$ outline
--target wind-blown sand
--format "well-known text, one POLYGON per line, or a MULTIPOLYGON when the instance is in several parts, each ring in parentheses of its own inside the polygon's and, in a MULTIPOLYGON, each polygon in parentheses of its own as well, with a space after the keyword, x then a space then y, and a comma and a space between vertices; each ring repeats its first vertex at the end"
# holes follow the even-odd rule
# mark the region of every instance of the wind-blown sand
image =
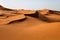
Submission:
POLYGON ((38 20, 34 18, 30 17, 27 17, 29 18, 21 22, 13 23, 12 23, 8 25, 0 25, 0 40, 60 40, 60 22, 48 23, 42 22, 41 20, 41 22, 38 20))
MULTIPOLYGON (((16 16, 15 16, 12 18, 12 16, 11 16, 12 14, 9 14, 9 15, 11 19, 8 18, 10 20, 14 20, 9 22, 9 24, 7 23, 6 24, 0 24, 0 40, 60 40, 60 22, 59 21, 60 21, 60 16, 56 14, 51 14, 51 13, 48 13, 48 15, 46 15, 47 14, 47 11, 46 10, 44 11, 42 10, 41 13, 37 11, 36 12, 34 10, 33 15, 31 11, 28 12, 29 12, 24 14, 24 18, 26 17, 26 19, 23 19, 21 20, 20 17, 19 18, 16 18, 16 16), (49 21, 48 18, 51 20, 51 22, 46 22, 49 21), (13 19, 15 18, 16 20, 13 19), (25 14, 27 14, 26 16, 25 14), (31 13, 29 14, 29 13, 31 13), (55 20, 55 19, 57 19, 55 20), (55 21, 54 20, 55 20, 55 21), (56 21, 57 20, 57 21, 56 21), (59 21, 58 20, 59 20, 59 21)), ((5 11, 6 9, 4 9, 5 11)), ((27 12, 26 10, 25 12, 27 12)), ((21 14, 18 12, 19 14, 21 14)), ((1 21, 0 23, 2 23, 1 21)), ((9 12, 10 13, 10 11, 9 12)), ((18 15, 17 16, 18 17, 18 15)), ((2 20, 0 19, 0 20, 2 20)), ((9 10, 10 10, 10 9, 9 10)), ((16 11, 16 10, 15 10, 16 11)), ((8 12, 8 11, 7 12, 8 12)), ((49 11, 48 12, 49 12, 49 11)), ((54 12, 54 11, 53 11, 54 12)), ((24 13, 24 12, 23 12, 24 13)), ((4 13, 5 14, 5 13, 4 13)), ((7 14, 6 15, 7 15, 7 14)), ((1 15, 0 15, 1 16, 1 15)), ((6 21, 7 22, 7 21, 6 21)))
POLYGON ((45 23, 41 24, 40 22, 40 24, 36 22, 37 24, 32 23, 35 25, 29 24, 22 24, 26 26, 22 26, 21 23, 14 24, 8 25, 0 25, 0 40, 60 40, 60 23, 56 22, 58 23, 45 23))

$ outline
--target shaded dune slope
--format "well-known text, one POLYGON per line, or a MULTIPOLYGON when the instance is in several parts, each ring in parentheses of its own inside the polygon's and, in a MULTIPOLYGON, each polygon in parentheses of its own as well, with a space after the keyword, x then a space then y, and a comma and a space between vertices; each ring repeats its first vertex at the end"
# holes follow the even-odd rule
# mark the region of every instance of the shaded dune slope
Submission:
MULTIPOLYGON (((27 18, 26 16, 34 17, 34 18, 39 19, 40 21, 44 21, 44 22, 60 22, 60 15, 59 14, 60 14, 60 11, 55 11, 55 10, 48 10, 48 9, 43 9, 43 10, 13 10, 13 9, 10 9, 8 10, 8 8, 5 8, 4 7, 0 5, 0 18, 8 17, 7 20, 5 19, 4 20, 6 20, 6 21, 2 21, 5 22, 6 24, 9 23, 13 22, 13 21, 21 20, 21 19, 23 20, 27 18), (18 15, 21 15, 20 18, 17 18, 18 17, 18 15), (22 15, 24 15, 23 17, 22 15), (8 21, 8 20, 10 20, 8 21), (8 10, 8 11, 7 10, 8 10), (22 15, 21 14, 22 14, 22 15), (13 18, 12 18, 13 17, 13 18), (15 18, 14 17, 15 17, 15 18), (15 20, 14 20, 15 19, 15 20), (12 21, 11 21, 12 20, 12 21), (7 22, 7 23, 6 22, 7 22)), ((4 24, 3 22, 2 24, 4 24)))

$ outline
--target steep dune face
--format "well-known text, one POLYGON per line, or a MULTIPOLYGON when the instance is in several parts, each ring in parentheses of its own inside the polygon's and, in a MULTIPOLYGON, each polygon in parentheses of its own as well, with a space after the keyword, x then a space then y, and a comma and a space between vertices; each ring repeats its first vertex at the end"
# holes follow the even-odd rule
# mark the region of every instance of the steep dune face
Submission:
POLYGON ((44 10, 33 11, 33 12, 28 10, 27 12, 27 10, 23 10, 22 12, 22 10, 18 12, 25 13, 26 16, 29 16, 34 17, 41 20, 48 22, 59 22, 60 20, 60 18, 59 11, 50 10, 46 9, 42 9, 44 10), (56 20, 55 21, 55 19, 56 19, 56 20))
POLYGON ((20 13, 20 15, 17 11, 10 9, 5 8, 1 6, 0 7, 0 24, 7 24, 13 21, 24 19, 26 18, 25 15, 20 13))
POLYGON ((40 19, 42 14, 43 17, 44 15, 46 19, 47 17, 47 20, 49 20, 53 22, 60 22, 60 18, 59 11, 49 10, 42 10, 37 12, 41 13, 40 14, 39 17, 40 15, 40 19))
POLYGON ((13 21, 25 19, 26 18, 24 14, 17 14, 11 13, 7 11, 8 12, 4 12, 4 14, 0 14, 0 24, 7 24, 13 21), (6 14, 5 15, 5 13, 6 13, 6 14), (10 14, 7 14, 8 13, 10 14))
POLYGON ((23 15, 19 15, 11 16, 7 18, 3 19, 1 17, 0 21, 0 24, 7 24, 13 21, 25 19, 26 17, 22 14, 23 15))

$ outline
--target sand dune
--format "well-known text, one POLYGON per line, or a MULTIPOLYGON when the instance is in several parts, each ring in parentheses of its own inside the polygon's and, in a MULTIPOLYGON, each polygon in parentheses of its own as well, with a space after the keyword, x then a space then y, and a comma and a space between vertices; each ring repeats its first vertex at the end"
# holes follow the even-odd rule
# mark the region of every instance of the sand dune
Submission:
POLYGON ((48 13, 50 11, 48 9, 44 9, 42 10, 38 10, 39 13, 43 14, 43 15, 48 13))
POLYGON ((34 14, 36 10, 17 10, 18 13, 29 14, 34 14))
POLYGON ((44 16, 44 19, 46 18, 48 21, 56 22, 60 22, 60 14, 59 16, 60 12, 60 11, 57 11, 45 9, 43 10, 38 11, 40 18, 43 18, 43 17, 40 16, 44 16))
POLYGON ((25 19, 26 18, 24 14, 23 13, 19 13, 15 10, 9 9, 9 11, 6 7, 6 10, 4 7, 0 6, 0 24, 7 24, 13 21, 18 20, 25 19), (7 10, 8 10, 8 11, 7 12, 7 10))
POLYGON ((32 24, 30 25, 30 24, 28 25, 27 23, 26 24, 23 23, 22 25, 24 25, 24 26, 22 26, 20 25, 21 23, 11 24, 11 25, 0 25, 0 40, 60 40, 60 23, 43 23, 43 24, 39 24, 39 23, 37 23, 37 22, 33 23, 33 24, 35 24, 35 25, 32 25, 32 24), (36 23, 36 24, 35 23, 36 23))
POLYGON ((0 40, 60 40, 60 11, 50 10, 46 9, 42 10, 17 10, 9 9, 9 11, 7 7, 6 10, 4 7, 0 6, 0 40), (2 8, 1 9, 1 7, 2 7, 2 8), (7 12, 7 10, 8 10, 8 11, 7 12))
POLYGON ((14 11, 14 9, 12 9, 6 8, 1 5, 0 6, 0 10, 5 10, 10 11, 14 11))

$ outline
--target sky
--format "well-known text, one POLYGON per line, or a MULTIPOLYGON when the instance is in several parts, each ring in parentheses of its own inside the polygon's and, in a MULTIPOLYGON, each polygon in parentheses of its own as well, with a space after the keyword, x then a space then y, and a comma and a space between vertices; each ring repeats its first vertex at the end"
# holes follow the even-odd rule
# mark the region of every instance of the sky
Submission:
POLYGON ((13 9, 27 9, 34 10, 47 9, 59 10, 60 12, 60 0, 0 0, 0 5, 4 5, 2 6, 13 9))

